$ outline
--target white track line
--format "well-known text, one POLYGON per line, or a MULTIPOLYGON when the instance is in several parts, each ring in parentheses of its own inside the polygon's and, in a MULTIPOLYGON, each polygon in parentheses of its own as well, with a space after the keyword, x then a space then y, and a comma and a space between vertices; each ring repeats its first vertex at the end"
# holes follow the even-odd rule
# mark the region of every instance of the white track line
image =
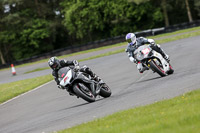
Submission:
POLYGON ((50 81, 34 89, 19 95, 1 104, 0 105, 1 106, 2 106, 20 97, 24 95, 32 92, 50 83, 55 80, 51 80, 53 81, 50 81))

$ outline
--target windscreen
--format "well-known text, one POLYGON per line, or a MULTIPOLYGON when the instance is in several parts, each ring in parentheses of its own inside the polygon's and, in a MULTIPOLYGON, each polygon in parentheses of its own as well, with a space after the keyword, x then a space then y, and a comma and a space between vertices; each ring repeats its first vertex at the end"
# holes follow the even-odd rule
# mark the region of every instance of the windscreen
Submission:
POLYGON ((64 76, 65 78, 65 76, 70 69, 69 67, 63 67, 65 68, 61 68, 58 72, 58 77, 62 79, 64 76))
POLYGON ((134 54, 134 58, 135 58, 140 61, 147 57, 149 52, 151 51, 151 48, 147 45, 143 45, 141 46, 136 50, 135 50, 134 54))

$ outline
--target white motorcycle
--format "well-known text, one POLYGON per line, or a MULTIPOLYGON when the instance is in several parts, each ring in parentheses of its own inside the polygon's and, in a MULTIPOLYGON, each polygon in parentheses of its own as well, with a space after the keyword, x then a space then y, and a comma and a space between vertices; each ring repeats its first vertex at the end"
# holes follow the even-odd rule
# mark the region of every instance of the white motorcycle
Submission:
POLYGON ((161 77, 171 74, 173 74, 174 71, 170 63, 165 60, 162 55, 154 50, 148 45, 143 45, 139 47, 134 51, 133 55, 134 53, 134 58, 137 59, 138 63, 140 63, 145 67, 150 68, 153 72, 157 72, 161 77))

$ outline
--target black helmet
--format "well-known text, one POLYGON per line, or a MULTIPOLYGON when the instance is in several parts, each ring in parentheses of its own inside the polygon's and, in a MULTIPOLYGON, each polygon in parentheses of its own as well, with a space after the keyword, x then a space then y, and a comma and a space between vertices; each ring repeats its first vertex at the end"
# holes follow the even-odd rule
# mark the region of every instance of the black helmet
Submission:
POLYGON ((59 69, 60 65, 60 63, 57 57, 51 57, 48 62, 48 65, 54 70, 59 69))

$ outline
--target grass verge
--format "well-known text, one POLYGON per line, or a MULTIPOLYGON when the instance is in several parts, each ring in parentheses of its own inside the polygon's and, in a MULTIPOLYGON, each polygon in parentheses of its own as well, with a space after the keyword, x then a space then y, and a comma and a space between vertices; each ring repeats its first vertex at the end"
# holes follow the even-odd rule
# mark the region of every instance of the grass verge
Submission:
POLYGON ((48 67, 42 67, 44 68, 39 68, 29 71, 25 72, 24 74, 32 73, 33 72, 45 70, 50 68, 48 67))
MULTIPOLYGON (((0 84, 0 94, 2 94, 2 96, 0 98, 0 103, 4 102, 9 99, 14 97, 25 92, 34 88, 51 80, 52 78, 52 76, 48 76, 50 77, 44 79, 42 75, 42 77, 37 77, 37 80, 41 82, 33 82, 36 78, 25 81, 24 80, 6 84, 0 84), (23 83, 25 83, 33 87, 26 89, 26 87, 23 87, 23 83), (10 87, 11 88, 14 90, 20 90, 17 92, 13 91, 15 92, 10 91, 10 87), (50 78, 49 79, 49 80, 46 79, 50 78), (13 89, 12 87, 13 85, 13 89)), ((156 41, 156 42, 160 44, 164 43, 181 39, 200 35, 200 27, 197 27, 189 29, 173 32, 175 33, 168 33, 165 35, 177 35, 175 36, 171 36, 170 38, 166 38, 156 41), (176 34, 181 33, 187 32, 189 31, 189 33, 178 35, 176 34), (190 32, 191 31, 192 31, 195 30, 195 32, 190 32)), ((125 45, 127 43, 120 43, 118 44, 112 45, 94 49, 89 50, 85 51, 79 52, 65 56, 61 56, 58 58, 65 58, 65 57, 77 55, 95 51, 101 50, 114 47, 125 45)), ((122 49, 121 49, 98 55, 83 59, 79 60, 80 61, 84 61, 101 57, 119 53, 124 52, 124 48, 122 49)), ((45 67, 43 68, 38 68, 31 71, 25 72, 28 73, 29 73, 47 69, 49 69, 49 67, 45 67)), ((35 63, 43 62, 47 62, 47 59, 46 59, 36 62, 35 63)), ((28 63, 28 64, 17 66, 20 67, 27 65, 34 64, 34 63, 28 63)), ((165 34, 161 35, 164 36, 165 34)), ((159 36, 161 36, 160 34, 159 36)), ((155 35, 154 37, 156 37, 155 35)))
POLYGON ((170 37, 171 38, 166 38, 159 40, 155 41, 160 44, 168 42, 170 42, 182 39, 191 37, 198 36, 200 35, 200 30, 196 30, 198 31, 192 32, 187 33, 174 36, 170 37))
MULTIPOLYGON (((78 60, 79 62, 84 61, 85 61, 93 59, 102 57, 107 56, 114 54, 120 53, 126 51, 123 49, 119 49, 119 50, 107 52, 108 53, 100 54, 95 56, 91 56, 91 57, 78 60)), ((24 73, 29 73, 43 70, 48 69, 50 68, 48 67, 42 67, 44 68, 39 68, 29 71, 28 71, 24 73)))
POLYGON ((159 34, 161 35, 151 36, 153 39, 157 39, 168 36, 178 35, 179 34, 180 35, 184 33, 195 32, 199 30, 200 30, 200 26, 191 28, 180 30, 174 32, 161 34, 159 34))
MULTIPOLYGON (((61 56, 56 56, 59 58, 65 58, 69 57, 83 54, 92 52, 97 51, 98 51, 111 48, 121 46, 125 44, 126 43, 117 43, 119 44, 108 45, 110 46, 105 46, 97 48, 87 50, 74 53, 61 56)), ((30 63, 27 63, 20 65, 15 66, 15 68, 17 68, 31 65, 45 62, 48 62, 49 58, 47 59, 42 59, 42 60, 30 63)), ((0 71, 1 71, 9 69, 10 68, 3 68, 5 69, 0 69, 0 71)))
POLYGON ((10 99, 19 95, 35 88, 47 82, 52 80, 53 79, 52 75, 48 74, 50 75, 47 75, 35 78, 23 80, 18 81, 9 83, 1 84, 0 85, 0 95, 1 93, 0 99, 0 103, 2 103, 10 99))
MULTIPOLYGON (((156 42, 161 44, 161 43, 165 43, 169 41, 174 41, 171 39, 170 38, 173 38, 173 37, 171 37, 172 35, 175 35, 176 36, 177 34, 181 34, 179 36, 182 36, 182 35, 185 36, 184 38, 187 38, 188 35, 190 35, 190 36, 193 35, 194 36, 194 34, 196 34, 196 33, 193 34, 192 32, 199 32, 200 29, 200 27, 189 28, 189 29, 179 30, 179 31, 171 32, 171 33, 164 33, 164 34, 160 34, 161 35, 151 36, 147 38, 152 38, 156 40, 156 39, 159 39, 160 37, 166 37, 166 36, 170 36, 169 40, 168 40, 168 38, 167 38, 157 41, 156 42), (185 35, 183 35, 185 33, 188 34, 186 36, 185 35), (189 32, 189 33, 186 32, 189 32)), ((94 51, 104 50, 104 49, 109 49, 109 48, 117 47, 117 46, 122 46, 122 45, 125 45, 126 43, 118 43, 119 44, 109 45, 109 46, 99 47, 100 48, 90 49, 91 50, 81 51, 81 52, 76 52, 76 53, 68 54, 68 55, 59 56, 58 58, 66 58, 71 56, 80 55, 80 54, 85 54, 85 53, 94 52, 94 51)), ((44 60, 37 61, 32 63, 25 63, 26 64, 18 65, 18 66, 15 66, 16 68, 19 68, 19 67, 24 67, 24 66, 32 65, 32 64, 37 64, 37 63, 47 62, 48 61, 48 59, 43 59, 44 60)), ((1 72, 2 70, 9 69, 10 68, 0 69, 1 72)), ((182 37, 179 37, 180 39, 182 39, 182 37)), ((37 71, 37 70, 33 70, 33 71, 37 71)), ((29 72, 28 73, 29 73, 29 72)))
POLYGON ((193 91, 178 97, 168 100, 162 101, 149 105, 123 111, 115 113, 106 117, 102 118, 83 124, 64 130, 58 132, 61 133, 116 133, 200 133, 200 107, 199 109, 200 102, 200 89, 193 91))
MULTIPOLYGON (((169 38, 164 38, 160 40, 157 40, 156 43, 160 44, 169 42, 178 40, 182 39, 196 36, 200 35, 200 27, 196 28, 194 28, 196 30, 193 32, 191 32, 183 34, 175 35, 180 32, 180 33, 184 33, 183 31, 179 31, 178 33, 178 31, 174 33, 167 33, 167 35, 174 35, 176 36, 172 36, 169 38)), ((77 61, 81 62, 79 61, 84 61, 97 58, 107 56, 114 54, 120 53, 125 51, 125 48, 121 49, 115 51, 112 51, 105 53, 97 55, 87 58, 79 60, 77 61)), ((116 46, 116 47, 119 46, 126 45, 126 43, 119 43, 119 44, 103 47, 98 49, 98 50, 102 50, 108 48, 110 48, 116 46)), ((42 68, 38 68, 27 72, 25 73, 29 73, 42 70, 49 69, 49 67, 46 67, 42 68)), ((155 35, 154 37, 150 37, 148 38, 152 38, 156 39, 157 38, 155 35)), ((192 31, 193 27, 192 29, 188 30, 185 31, 192 31)), ((63 58, 66 56, 63 56, 59 58, 63 58)), ((91 52, 92 52, 92 50, 88 50, 91 52)))

